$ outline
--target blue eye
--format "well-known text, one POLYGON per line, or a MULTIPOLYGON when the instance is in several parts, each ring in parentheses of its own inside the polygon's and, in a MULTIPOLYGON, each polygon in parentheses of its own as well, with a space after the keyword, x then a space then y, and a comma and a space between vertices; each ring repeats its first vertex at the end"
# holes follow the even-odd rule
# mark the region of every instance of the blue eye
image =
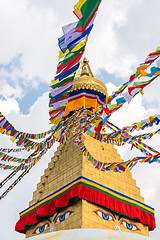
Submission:
POLYGON ((128 223, 126 223, 126 227, 130 230, 134 229, 133 228, 133 225, 128 223))
POLYGON ((62 215, 60 215, 60 216, 56 218, 55 223, 64 221, 66 219, 74 212, 71 211, 69 211, 67 212, 62 215))
POLYGON ((49 223, 47 223, 42 226, 37 228, 33 233, 34 234, 39 234, 45 231, 48 226, 49 228, 49 223))
POLYGON ((107 214, 106 214, 103 212, 99 210, 98 210, 94 212, 96 213, 96 214, 103 219, 109 221, 114 221, 113 217, 111 216, 113 215, 107 214))
POLYGON ((102 212, 102 218, 106 220, 109 220, 110 217, 111 216, 102 212))
POLYGON ((139 230, 137 226, 132 224, 127 223, 126 221, 122 221, 121 224, 125 225, 123 226, 132 231, 134 231, 139 230))
POLYGON ((63 215, 59 217, 59 221, 61 222, 65 220, 65 214, 63 214, 63 215))
POLYGON ((39 231, 40 233, 44 231, 45 230, 45 226, 41 226, 43 227, 39 227, 39 231))

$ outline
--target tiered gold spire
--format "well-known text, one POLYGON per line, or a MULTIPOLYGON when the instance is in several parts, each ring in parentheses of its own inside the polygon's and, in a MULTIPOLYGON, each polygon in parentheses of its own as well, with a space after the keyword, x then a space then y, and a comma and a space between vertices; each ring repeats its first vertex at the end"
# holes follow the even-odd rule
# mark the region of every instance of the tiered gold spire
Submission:
POLYGON ((81 63, 74 80, 73 82, 73 86, 71 90, 72 91, 79 89, 89 89, 94 90, 98 92, 100 92, 105 95, 107 95, 107 90, 106 86, 103 82, 96 78, 94 78, 94 76, 92 72, 90 67, 89 62, 85 57, 84 59, 81 63))

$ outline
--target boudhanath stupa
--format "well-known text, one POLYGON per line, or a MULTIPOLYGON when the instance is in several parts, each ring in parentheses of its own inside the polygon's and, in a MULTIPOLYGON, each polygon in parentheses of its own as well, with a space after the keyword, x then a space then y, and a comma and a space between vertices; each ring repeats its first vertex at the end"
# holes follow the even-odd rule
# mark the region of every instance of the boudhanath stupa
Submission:
MULTIPOLYGON (((138 240, 149 239, 149 231, 155 229, 154 209, 144 203, 144 199, 140 194, 140 190, 136 185, 136 181, 132 178, 132 174, 129 172, 116 173, 118 172, 101 172, 94 168, 86 158, 75 143, 71 130, 68 133, 68 141, 64 144, 60 144, 51 160, 40 181, 37 185, 37 189, 33 194, 33 200, 29 203, 29 207, 20 213, 20 219, 16 225, 16 231, 25 233, 27 238, 32 239, 122 239, 138 240)), ((90 115, 94 109, 98 107, 107 95, 107 90, 105 84, 94 77, 88 62, 85 58, 73 82, 71 93, 72 98, 66 107, 66 111, 68 115, 83 108, 87 110, 87 114, 90 115)), ((101 142, 88 136, 85 141, 85 145, 92 155, 98 160, 105 162, 123 162, 113 145, 101 142)))

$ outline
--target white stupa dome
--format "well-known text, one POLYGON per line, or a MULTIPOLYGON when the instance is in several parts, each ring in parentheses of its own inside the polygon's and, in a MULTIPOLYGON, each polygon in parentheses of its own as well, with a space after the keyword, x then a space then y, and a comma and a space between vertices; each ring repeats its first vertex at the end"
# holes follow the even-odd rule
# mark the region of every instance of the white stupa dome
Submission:
POLYGON ((101 229, 71 229, 73 230, 68 230, 58 231, 50 233, 42 234, 29 238, 26 239, 29 240, 75 240, 73 239, 80 240, 124 240, 157 240, 154 238, 152 238, 144 236, 137 234, 129 233, 120 231, 101 229))

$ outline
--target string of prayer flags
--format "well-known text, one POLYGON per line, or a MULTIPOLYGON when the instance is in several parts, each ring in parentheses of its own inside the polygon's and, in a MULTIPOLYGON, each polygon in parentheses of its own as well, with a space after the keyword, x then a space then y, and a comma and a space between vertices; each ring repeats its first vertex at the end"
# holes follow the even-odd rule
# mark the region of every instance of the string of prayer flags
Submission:
POLYGON ((26 170, 28 167, 26 165, 14 166, 3 164, 0 163, 0 169, 6 170, 10 170, 19 171, 26 170))
POLYGON ((159 152, 146 144, 143 142, 139 140, 138 141, 138 142, 140 145, 146 149, 148 149, 152 154, 147 154, 149 155, 153 155, 153 153, 155 154, 159 154, 159 152))
POLYGON ((11 178, 12 180, 12 176, 13 178, 17 173, 19 170, 17 169, 15 170, 4 179, 2 180, 4 181, 0 182, 0 188, 2 188, 11 178))
POLYGON ((128 132, 123 133, 125 132, 123 130, 104 135, 103 138, 103 139, 105 142, 114 144, 113 141, 117 141, 121 143, 120 145, 115 142, 115 144, 121 146, 125 144, 125 143, 129 143, 133 142, 137 140, 141 140, 142 142, 142 140, 151 139, 154 135, 159 134, 160 134, 160 129, 157 129, 159 130, 150 133, 139 135, 132 136, 128 134, 128 132))
POLYGON ((2 199, 15 187, 20 181, 29 171, 29 169, 26 170, 14 181, 12 185, 10 185, 4 193, 0 196, 0 201, 2 199))
POLYGON ((6 119, 4 115, 0 112, 0 132, 1 134, 5 134, 12 137, 11 141, 21 138, 19 137, 23 137, 29 139, 40 139, 44 138, 51 133, 51 130, 46 131, 46 132, 35 134, 27 133, 19 131, 6 119))
MULTIPOLYGON (((90 155, 86 148, 84 144, 85 136, 88 134, 98 140, 104 142, 102 141, 106 142, 105 139, 106 135, 98 133, 99 134, 91 132, 91 134, 88 133, 88 131, 85 131, 85 134, 78 130, 80 127, 84 130, 85 129, 87 125, 86 123, 87 121, 91 122, 91 118, 86 120, 86 116, 83 118, 81 114, 79 112, 79 115, 81 119, 81 121, 76 121, 75 129, 73 131, 73 136, 75 139, 75 141, 85 155, 89 156, 89 160, 90 158, 92 160, 92 164, 98 169, 103 169, 105 165, 104 164, 99 162, 90 155)), ((146 150, 146 147, 153 152, 157 156, 159 156, 160 154, 152 148, 149 147, 145 144, 142 145, 142 143, 138 138, 138 142, 134 143, 134 146, 142 152, 147 156, 147 160, 149 158, 148 163, 153 156, 153 155, 146 150)), ((136 165, 135 162, 136 161, 131 161, 129 160, 126 164, 126 169, 130 169, 130 170, 136 165)), ((118 169, 119 163, 115 163, 113 168, 113 164, 111 168, 115 171, 120 171, 119 167, 118 169)), ((112 141, 108 142, 107 140, 107 143, 117 144, 118 145, 115 139, 113 137, 112 141)), ((120 167, 125 164, 123 163, 121 163, 120 167)), ((155 161, 155 157, 154 156, 154 161, 155 161)), ((159 132, 158 130, 157 133, 159 132)), ((152 136, 154 135, 153 133, 152 136)), ((136 138, 135 140, 137 140, 136 138)), ((106 166, 108 167, 108 165, 106 166)), ((110 168, 106 168, 108 169, 110 168)), ((117 130, 117 127, 116 128, 117 130)), ((110 167, 110 164, 109 165, 110 167)))
POLYGON ((129 132, 133 132, 133 131, 137 130, 137 131, 141 129, 142 130, 146 129, 144 128, 152 127, 155 123, 157 126, 160 122, 160 115, 156 115, 154 116, 150 116, 149 118, 142 120, 139 122, 135 123, 130 126, 127 126, 122 128, 122 132, 129 131, 129 132))
POLYGON ((129 161, 120 163, 115 162, 113 163, 106 163, 100 162, 93 158, 86 148, 84 144, 84 139, 78 136, 77 133, 77 129, 79 126, 79 124, 78 123, 75 127, 74 132, 73 130, 75 141, 80 148, 81 150, 87 158, 92 164, 95 168, 101 171, 112 171, 110 170, 117 172, 121 172, 127 170, 125 169, 131 170, 135 165, 137 162, 135 164, 135 159, 133 164, 133 161, 129 161))
POLYGON ((123 172, 127 170, 129 171, 139 162, 146 162, 151 163, 156 162, 160 162, 159 157, 160 159, 160 153, 159 153, 155 155, 151 155, 144 157, 137 157, 131 160, 127 160, 129 161, 119 163, 119 162, 108 163, 100 162, 93 158, 86 148, 84 144, 84 139, 77 134, 77 128, 79 128, 79 123, 77 123, 73 132, 73 135, 75 139, 75 141, 80 148, 81 150, 90 162, 92 162, 92 165, 97 169, 101 171, 106 171, 123 172))
MULTIPOLYGON (((28 161, 29 165, 28 166, 24 165, 21 165, 17 168, 16 166, 14 170, 17 171, 22 170, 22 168, 24 168, 24 172, 12 183, 4 193, 0 196, 0 200, 6 196, 22 179, 31 169, 42 157, 48 150, 49 149, 53 146, 54 141, 52 141, 51 144, 47 145, 48 146, 39 153, 40 152, 35 152, 27 159, 32 161, 28 161), (37 155, 33 160, 32 159, 32 156, 36 155, 37 155)), ((4 186, 5 183, 13 177, 16 173, 16 171, 14 174, 14 172, 7 177, 5 181, 0 184, 0 186, 4 186)))
POLYGON ((14 152, 18 153, 26 150, 25 148, 14 149, 0 148, 0 152, 6 152, 7 153, 14 152))
POLYGON ((51 124, 58 125, 64 116, 67 103, 70 95, 70 91, 72 87, 74 78, 76 72, 79 67, 81 58, 84 53, 88 37, 93 27, 93 23, 95 19, 98 8, 101 1, 93 0, 92 1, 88 0, 84 1, 85 0, 80 0, 74 7, 74 12, 78 19, 78 21, 69 24, 63 27, 62 28, 64 35, 58 39, 58 44, 60 49, 59 58, 60 62, 58 64, 56 74, 57 74, 52 82, 53 84, 51 87, 52 89, 49 95, 50 100, 49 103, 49 108, 50 120, 51 124))
POLYGON ((53 135, 50 136, 46 139, 43 141, 39 143, 40 142, 36 142, 29 140, 28 140, 24 138, 19 139, 16 144, 18 145, 16 146, 21 146, 25 147, 26 151, 35 150, 39 149, 40 150, 41 150, 46 147, 46 145, 50 144, 53 140, 54 142, 53 135))
POLYGON ((104 107, 99 108, 99 115, 103 122, 104 125, 105 123, 112 114, 121 107, 122 107, 125 102, 129 103, 136 94, 140 92, 142 93, 142 90, 158 77, 160 74, 160 62, 159 58, 160 54, 160 50, 156 50, 156 51, 148 55, 148 56, 152 55, 156 55, 156 57, 154 60, 153 59, 149 65, 145 65, 145 62, 141 64, 140 63, 140 68, 146 67, 145 71, 147 68, 148 70, 148 74, 142 74, 142 70, 141 72, 138 66, 135 74, 131 75, 130 80, 126 83, 121 86, 118 91, 113 93, 111 96, 107 97, 106 101, 106 105, 102 106, 104 107), (112 100, 116 98, 119 94, 123 95, 121 97, 116 99, 116 104, 111 104, 112 100), (141 78, 141 81, 138 79, 141 78))
POLYGON ((0 152, 0 160, 2 161, 13 162, 20 163, 25 162, 25 159, 21 158, 19 158, 13 157, 2 152, 0 152))
MULTIPOLYGON (((122 129, 120 129, 112 123, 108 121, 107 120, 106 126, 108 126, 113 132, 110 134, 98 134, 98 138, 96 137, 97 133, 91 135, 100 141, 102 141, 119 146, 120 146, 124 145, 123 138, 124 137, 131 137, 132 139, 132 136, 128 134, 129 133, 125 131, 123 132, 122 133, 122 129), (122 135, 122 138, 117 136, 120 134, 122 135), (112 138, 109 137, 112 136, 112 138)), ((157 151, 146 144, 144 144, 137 136, 137 140, 135 137, 134 141, 126 142, 129 143, 130 143, 132 147, 131 148, 132 151, 133 146, 135 147, 143 153, 148 156, 148 155, 152 155, 154 152, 154 154, 158 154, 158 151, 157 151)), ((154 135, 153 133, 152 137, 154 135)), ((157 130, 157 132, 156 135, 158 132, 157 130)))
POLYGON ((128 92, 122 95, 128 102, 130 102, 131 97, 135 96, 135 95, 145 87, 147 86, 160 75, 160 62, 159 55, 160 57, 160 52, 157 47, 157 49, 156 51, 149 54, 143 64, 142 62, 139 67, 137 69, 135 74, 130 77, 130 80, 131 84, 128 88, 128 92))
MULTIPOLYGON (((2 152, 0 152, 0 159, 1 161, 10 162, 23 163, 25 164, 29 162, 29 159, 19 158, 13 157, 2 152)), ((43 143, 39 143, 37 147, 36 146, 35 150, 40 152, 44 149, 46 149, 46 150, 50 148, 53 144, 55 142, 53 138, 49 138, 51 139, 48 139, 44 142, 43 143)), ((6 165, 1 165, 1 169, 4 166, 6 165)), ((10 169, 14 170, 13 167, 11 168, 7 168, 10 169)), ((5 171, 7 169, 6 167, 5 171)))

